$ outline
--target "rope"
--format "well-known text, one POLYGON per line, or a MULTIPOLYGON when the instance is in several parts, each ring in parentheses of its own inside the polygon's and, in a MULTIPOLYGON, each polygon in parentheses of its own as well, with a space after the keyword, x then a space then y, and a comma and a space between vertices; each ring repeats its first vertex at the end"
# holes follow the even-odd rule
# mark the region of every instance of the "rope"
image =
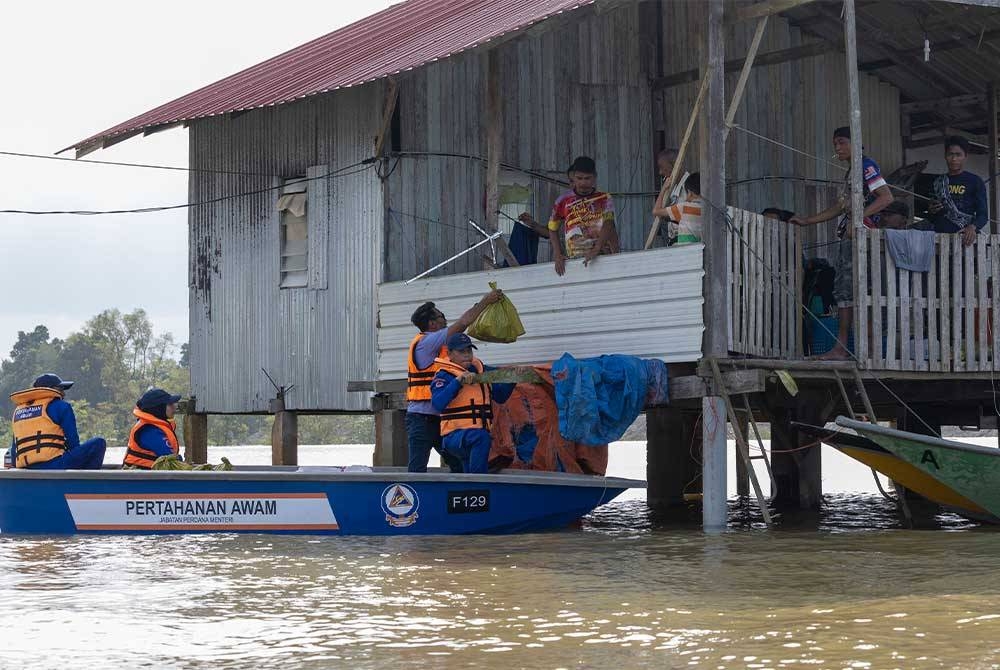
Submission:
MULTIPOLYGON (((840 165, 833 163, 826 159, 815 155, 743 127, 735 124, 730 127, 762 140, 790 151, 830 165, 846 173, 847 169, 840 165)), ((886 182, 890 189, 913 197, 924 201, 931 202, 936 199, 886 182)), ((988 219, 989 223, 1000 223, 997 219, 988 219)), ((834 184, 839 182, 826 182, 834 184)), ((995 175, 990 177, 991 181, 995 175)))
POLYGON ((846 173, 848 170, 841 165, 832 162, 827 159, 820 157, 779 141, 743 127, 737 124, 732 124, 730 128, 737 130, 790 151, 816 160, 831 166, 846 173))

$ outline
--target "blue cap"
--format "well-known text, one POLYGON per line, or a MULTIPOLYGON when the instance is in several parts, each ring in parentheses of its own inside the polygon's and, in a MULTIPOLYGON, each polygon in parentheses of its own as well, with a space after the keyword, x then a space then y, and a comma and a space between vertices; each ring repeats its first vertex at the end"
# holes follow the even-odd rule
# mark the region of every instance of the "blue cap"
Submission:
POLYGON ((478 348, 472 343, 471 338, 464 333, 456 333, 448 338, 447 343, 447 349, 452 350, 459 351, 478 348))
POLYGON ((75 383, 72 381, 63 381, 58 375, 51 373, 46 373, 34 379, 33 387, 40 388, 51 388, 65 391, 72 387, 75 383))
POLYGON ((150 409, 176 403, 181 399, 181 395, 173 395, 162 389, 158 388, 154 388, 145 392, 136 403, 137 407, 141 410, 146 411, 150 409))

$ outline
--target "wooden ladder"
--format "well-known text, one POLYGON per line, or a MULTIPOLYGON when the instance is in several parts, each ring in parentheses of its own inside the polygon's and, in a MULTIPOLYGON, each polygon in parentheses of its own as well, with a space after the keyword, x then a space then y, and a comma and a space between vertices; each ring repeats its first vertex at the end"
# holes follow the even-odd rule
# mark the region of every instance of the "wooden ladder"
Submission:
MULTIPOLYGON (((761 452, 761 457, 751 456, 748 443, 738 421, 736 411, 724 382, 717 362, 713 357, 708 360, 711 368, 717 392, 723 399, 725 404, 729 422, 733 427, 736 440, 737 451, 745 466, 758 503, 759 508, 766 525, 769 527, 773 527, 773 518, 769 509, 767 500, 764 496, 753 466, 753 460, 764 458, 773 485, 773 475, 771 471, 770 464, 764 453, 762 441, 760 442, 761 452)), ((750 412, 747 418, 753 425, 758 441, 760 441, 759 431, 750 412)), ((744 394, 745 411, 749 412, 749 402, 744 394)))

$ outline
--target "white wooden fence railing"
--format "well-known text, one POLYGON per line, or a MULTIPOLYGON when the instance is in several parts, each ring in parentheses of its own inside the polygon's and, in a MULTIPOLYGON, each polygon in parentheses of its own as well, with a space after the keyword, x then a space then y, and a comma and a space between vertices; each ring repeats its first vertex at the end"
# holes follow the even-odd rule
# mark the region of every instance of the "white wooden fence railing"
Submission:
POLYGON ((727 254, 729 329, 729 348, 732 352, 767 358, 797 359, 802 357, 802 322, 800 305, 802 292, 802 251, 796 227, 765 218, 758 214, 734 208, 728 208, 733 228, 727 231, 727 254))
POLYGON ((885 245, 885 231, 860 229, 856 237, 855 254, 856 338, 858 358, 871 369, 941 372, 997 370, 996 352, 1000 351, 1000 311, 993 308, 992 291, 1000 286, 1000 235, 979 235, 974 246, 964 247, 958 235, 936 235, 935 258, 928 272, 913 272, 897 268, 885 245))

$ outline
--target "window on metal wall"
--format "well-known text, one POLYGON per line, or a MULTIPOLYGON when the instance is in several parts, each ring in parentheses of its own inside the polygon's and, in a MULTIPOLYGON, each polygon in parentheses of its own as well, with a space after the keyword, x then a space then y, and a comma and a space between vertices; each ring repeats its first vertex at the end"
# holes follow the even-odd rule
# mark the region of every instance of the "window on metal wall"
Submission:
POLYGON ((308 201, 307 182, 302 181, 302 177, 287 179, 277 203, 280 219, 281 234, 280 257, 280 288, 299 288, 308 286, 308 201))
POLYGON ((519 172, 502 170, 499 179, 499 201, 501 214, 498 218, 498 229, 504 233, 504 237, 509 240, 516 224, 515 220, 524 212, 529 211, 532 198, 531 185, 531 177, 519 172))

